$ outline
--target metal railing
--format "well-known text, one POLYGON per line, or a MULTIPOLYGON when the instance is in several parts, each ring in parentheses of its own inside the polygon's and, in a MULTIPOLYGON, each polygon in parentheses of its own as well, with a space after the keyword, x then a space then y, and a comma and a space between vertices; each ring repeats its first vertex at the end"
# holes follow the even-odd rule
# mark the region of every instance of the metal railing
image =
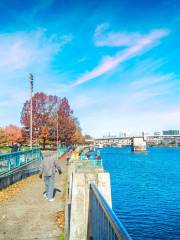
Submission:
POLYGON ((33 148, 35 149, 25 151, 21 151, 9 153, 0 154, 0 174, 2 174, 8 172, 12 170, 28 163, 35 160, 42 160, 42 156, 40 148, 33 148))
POLYGON ((66 151, 67 153, 68 148, 66 147, 58 147, 57 150, 57 158, 61 157, 66 151))
POLYGON ((88 239, 91 240, 132 240, 132 239, 129 235, 124 227, 117 217, 114 212, 110 207, 97 188, 94 183, 91 183, 90 186, 89 214, 88 225, 88 239))
POLYGON ((102 159, 99 160, 93 159, 89 160, 75 160, 73 161, 75 165, 75 170, 78 171, 82 171, 98 168, 103 168, 102 159))

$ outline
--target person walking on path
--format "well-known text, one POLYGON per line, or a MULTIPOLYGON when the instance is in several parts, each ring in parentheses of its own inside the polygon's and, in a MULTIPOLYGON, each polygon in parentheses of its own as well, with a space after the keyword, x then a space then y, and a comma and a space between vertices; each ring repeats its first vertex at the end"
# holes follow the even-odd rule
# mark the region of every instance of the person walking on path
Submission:
POLYGON ((39 176, 41 179, 43 174, 44 175, 44 179, 45 187, 44 197, 46 197, 50 202, 54 201, 53 195, 54 189, 55 174, 57 170, 61 175, 61 169, 56 159, 47 155, 43 160, 41 165, 40 168, 39 176))

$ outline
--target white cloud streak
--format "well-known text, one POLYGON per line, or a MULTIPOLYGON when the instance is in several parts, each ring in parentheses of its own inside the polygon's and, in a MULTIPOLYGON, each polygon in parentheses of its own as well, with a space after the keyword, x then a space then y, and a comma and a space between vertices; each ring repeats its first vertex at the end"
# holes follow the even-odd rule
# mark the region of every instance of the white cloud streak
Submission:
POLYGON ((155 30, 145 36, 141 37, 137 42, 137 43, 121 52, 120 52, 113 57, 108 56, 103 58, 99 65, 93 69, 93 70, 86 73, 79 77, 72 85, 73 87, 84 83, 100 76, 112 70, 118 66, 121 63, 130 59, 134 57, 153 46, 162 38, 168 35, 169 31, 164 29, 158 29, 160 30, 155 30))
POLYGON ((96 28, 93 40, 95 45, 99 47, 110 47, 131 46, 137 43, 137 42, 144 36, 138 33, 131 33, 113 32, 107 32, 105 31, 109 29, 109 24, 105 23, 100 25, 96 28))
POLYGON ((159 75, 161 74, 157 75, 159 74, 154 75, 146 76, 140 79, 133 81, 130 86, 134 88, 134 89, 138 89, 146 87, 146 88, 148 87, 152 87, 150 86, 156 85, 156 88, 158 84, 162 84, 163 82, 163 85, 167 81, 169 86, 171 82, 175 79, 176 79, 176 76, 172 73, 168 73, 170 74, 159 75))
POLYGON ((49 37, 46 36, 46 29, 40 29, 33 32, 27 33, 23 32, 11 34, 0 34, 0 69, 2 73, 4 70, 8 73, 7 69, 11 72, 18 70, 22 70, 32 66, 41 66, 47 64, 51 61, 55 54, 61 51, 62 47, 68 43, 72 41, 73 37, 72 35, 68 35, 58 36, 54 34, 49 37))

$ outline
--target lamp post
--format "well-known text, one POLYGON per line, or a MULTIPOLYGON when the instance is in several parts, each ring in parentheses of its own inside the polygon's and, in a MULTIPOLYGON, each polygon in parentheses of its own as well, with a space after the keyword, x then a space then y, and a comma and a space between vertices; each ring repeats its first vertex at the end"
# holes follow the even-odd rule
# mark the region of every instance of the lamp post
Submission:
POLYGON ((59 138, 59 101, 57 101, 57 108, 56 113, 57 111, 57 116, 56 131, 56 138, 57 152, 57 161, 58 159, 59 153, 58 152, 59 138))
POLYGON ((30 149, 32 149, 32 100, 33 86, 33 76, 30 72, 29 76, 30 88, 30 149))
POLYGON ((56 142, 57 146, 57 150, 58 150, 59 138, 59 122, 58 124, 59 118, 59 113, 58 115, 59 111, 59 102, 57 102, 57 126, 56 124, 57 132, 56 130, 57 136, 56 135, 57 144, 56 142))
POLYGON ((36 148, 38 145, 38 138, 39 128, 35 128, 34 131, 35 129, 36 141, 36 148))
POLYGON ((59 118, 58 117, 58 113, 57 116, 57 151, 58 149, 59 139, 59 135, 58 137, 59 134, 58 123, 59 118))

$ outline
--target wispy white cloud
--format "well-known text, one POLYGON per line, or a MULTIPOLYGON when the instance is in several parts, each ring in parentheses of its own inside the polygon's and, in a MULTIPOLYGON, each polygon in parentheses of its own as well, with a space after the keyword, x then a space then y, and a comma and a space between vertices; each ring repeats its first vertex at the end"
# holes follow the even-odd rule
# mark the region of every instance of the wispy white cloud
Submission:
POLYGON ((167 65, 167 60, 163 59, 158 57, 157 59, 151 58, 147 58, 142 61, 142 59, 139 65, 139 63, 135 65, 136 72, 136 76, 143 75, 148 74, 146 73, 151 73, 156 72, 156 71, 161 69, 161 67, 163 67, 166 63, 167 65))
POLYGON ((174 73, 171 73, 167 74, 161 74, 151 75, 149 76, 147 75, 137 80, 134 81, 129 85, 135 89, 149 88, 150 87, 154 85, 157 87, 157 85, 167 83, 168 81, 168 85, 172 85, 171 84, 174 79, 176 79, 176 77, 174 73))
POLYGON ((169 31, 165 29, 159 29, 151 32, 151 33, 144 36, 139 39, 136 44, 118 53, 114 56, 113 57, 107 56, 102 59, 99 65, 92 70, 84 74, 77 79, 72 85, 72 86, 76 86, 84 83, 90 80, 98 77, 112 70, 118 66, 121 63, 127 60, 136 56, 144 51, 145 51, 157 44, 160 39, 168 35, 169 31))
MULTIPOLYGON (((148 100, 152 99, 156 97, 165 95, 169 93, 169 88, 170 90, 169 84, 168 86, 164 85, 156 87, 152 87, 141 89, 136 91, 132 91, 130 100, 131 100, 130 105, 132 105, 132 101, 134 102, 133 104, 142 104, 144 101, 144 103, 148 100)), ((127 103, 128 105, 128 102, 127 103)))
POLYGON ((109 28, 109 24, 105 23, 104 24, 98 25, 95 31, 94 38, 93 38, 95 46, 102 47, 106 46, 109 47, 131 46, 137 43, 137 42, 144 36, 139 33, 134 32, 136 33, 111 32, 107 31, 109 28))
POLYGON ((87 92, 86 90, 86 93, 80 93, 75 95, 75 97, 73 97, 72 104, 74 109, 77 110, 85 109, 86 108, 94 106, 92 105, 97 105, 97 103, 98 99, 96 97, 92 97, 93 95, 91 91, 87 92))
POLYGON ((20 70, 25 69, 32 66, 41 66, 50 62, 56 53, 57 53, 61 50, 63 46, 72 41, 73 37, 72 35, 67 35, 59 36, 54 34, 49 37, 46 36, 46 29, 40 29, 35 31, 27 33, 23 32, 10 34, 0 34, 0 71, 8 70, 8 69, 12 72, 16 70, 20 70))

